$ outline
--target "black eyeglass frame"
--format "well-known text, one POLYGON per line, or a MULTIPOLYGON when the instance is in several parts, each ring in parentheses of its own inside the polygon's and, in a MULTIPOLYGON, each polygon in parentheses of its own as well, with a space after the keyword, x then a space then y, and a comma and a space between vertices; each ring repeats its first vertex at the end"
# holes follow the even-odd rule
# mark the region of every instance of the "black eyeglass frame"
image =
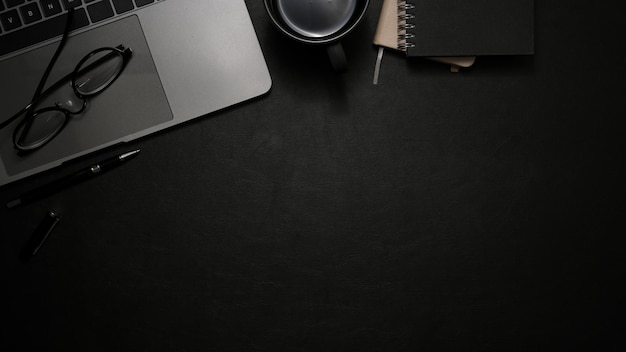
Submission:
POLYGON ((114 47, 103 47, 95 49, 83 57, 75 67, 73 71, 56 82, 42 92, 42 89, 52 68, 65 45, 70 29, 74 11, 72 8, 68 13, 68 17, 64 33, 62 39, 41 80, 34 96, 30 103, 18 112, 8 119, 0 124, 0 129, 4 128, 22 115, 26 114, 25 118, 17 124, 13 132, 13 144, 15 149, 20 153, 33 151, 40 148, 53 139, 63 130, 69 121, 71 116, 82 113, 85 109, 87 105, 87 98, 95 96, 103 92, 115 82, 123 72, 132 56, 132 50, 121 45, 114 47), (121 67, 113 77, 96 91, 89 94, 81 93, 78 88, 76 81, 82 73, 91 70, 109 59, 111 55, 120 55, 122 59, 121 67), (27 147, 19 145, 28 133, 32 124, 39 114, 56 111, 64 115, 64 121, 55 130, 42 140, 27 147), (52 93, 69 80, 73 91, 77 98, 82 99, 82 105, 78 111, 71 111, 59 105, 44 108, 33 111, 37 103, 52 93), (85 63, 94 56, 105 51, 109 53, 84 67, 85 63))

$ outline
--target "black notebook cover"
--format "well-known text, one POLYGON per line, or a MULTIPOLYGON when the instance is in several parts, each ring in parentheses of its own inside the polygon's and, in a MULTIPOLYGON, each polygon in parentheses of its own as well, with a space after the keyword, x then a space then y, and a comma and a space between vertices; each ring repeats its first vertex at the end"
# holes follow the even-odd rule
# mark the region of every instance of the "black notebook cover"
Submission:
POLYGON ((408 39, 407 56, 468 56, 491 55, 529 55, 534 53, 534 0, 406 0, 409 6, 407 22, 415 26, 407 31, 414 37, 408 39))

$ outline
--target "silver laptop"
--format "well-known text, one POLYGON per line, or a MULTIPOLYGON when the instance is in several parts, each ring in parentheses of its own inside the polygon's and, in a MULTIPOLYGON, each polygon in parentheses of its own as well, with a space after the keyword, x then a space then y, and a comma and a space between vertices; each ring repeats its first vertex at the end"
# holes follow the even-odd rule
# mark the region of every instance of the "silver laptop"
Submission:
MULTIPOLYGON (((128 48, 133 52, 123 71, 102 93, 89 98, 84 111, 70 117, 61 132, 40 148, 24 153, 16 149, 14 134, 25 114, 0 130, 0 186, 54 167, 77 157, 111 146, 129 141, 262 95, 270 90, 271 79, 244 0, 0 0, 0 124, 30 103, 45 70, 57 48, 67 23, 68 11, 73 8, 72 30, 47 80, 47 87, 73 72, 83 57, 99 47, 128 48)), ((75 98, 71 81, 55 87, 47 97, 38 101, 33 110, 57 106, 75 98)))

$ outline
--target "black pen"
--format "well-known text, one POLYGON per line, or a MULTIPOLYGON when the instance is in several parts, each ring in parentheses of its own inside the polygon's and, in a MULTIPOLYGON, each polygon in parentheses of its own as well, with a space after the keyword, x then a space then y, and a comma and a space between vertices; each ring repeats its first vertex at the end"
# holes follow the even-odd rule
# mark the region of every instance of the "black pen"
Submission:
POLYGON ((13 208, 44 197, 62 189, 75 184, 99 175, 103 172, 120 165, 138 154, 140 151, 139 149, 103 160, 96 164, 89 167, 40 187, 23 194, 18 198, 11 201, 5 205, 9 208, 13 208))

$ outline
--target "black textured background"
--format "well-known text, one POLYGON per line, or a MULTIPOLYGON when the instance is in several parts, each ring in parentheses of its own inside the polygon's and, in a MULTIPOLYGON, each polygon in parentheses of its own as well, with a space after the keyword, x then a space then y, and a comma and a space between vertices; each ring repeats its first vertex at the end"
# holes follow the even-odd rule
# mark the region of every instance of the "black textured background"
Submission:
MULTIPOLYGON (((373 0, 364 22, 344 42, 350 67, 346 75, 333 75, 323 49, 292 43, 272 27, 260 0, 246 0, 273 78, 272 92, 261 98, 107 152, 112 154, 140 146, 142 155, 123 167, 30 205, 12 211, 0 209, 1 303, 1 351, 214 351, 626 351, 624 312, 626 235, 624 168, 624 86, 625 46, 622 34, 623 15, 610 4, 576 0, 536 1, 535 56, 480 58, 472 69, 454 75, 440 64, 386 52, 378 86, 371 85, 377 49, 371 45, 382 1, 373 0), (55 209, 63 218, 40 254, 27 264, 18 261, 18 252, 48 209, 55 209)), ((0 189, 0 201, 5 202, 31 188, 100 159, 100 154, 59 170, 0 189)))

